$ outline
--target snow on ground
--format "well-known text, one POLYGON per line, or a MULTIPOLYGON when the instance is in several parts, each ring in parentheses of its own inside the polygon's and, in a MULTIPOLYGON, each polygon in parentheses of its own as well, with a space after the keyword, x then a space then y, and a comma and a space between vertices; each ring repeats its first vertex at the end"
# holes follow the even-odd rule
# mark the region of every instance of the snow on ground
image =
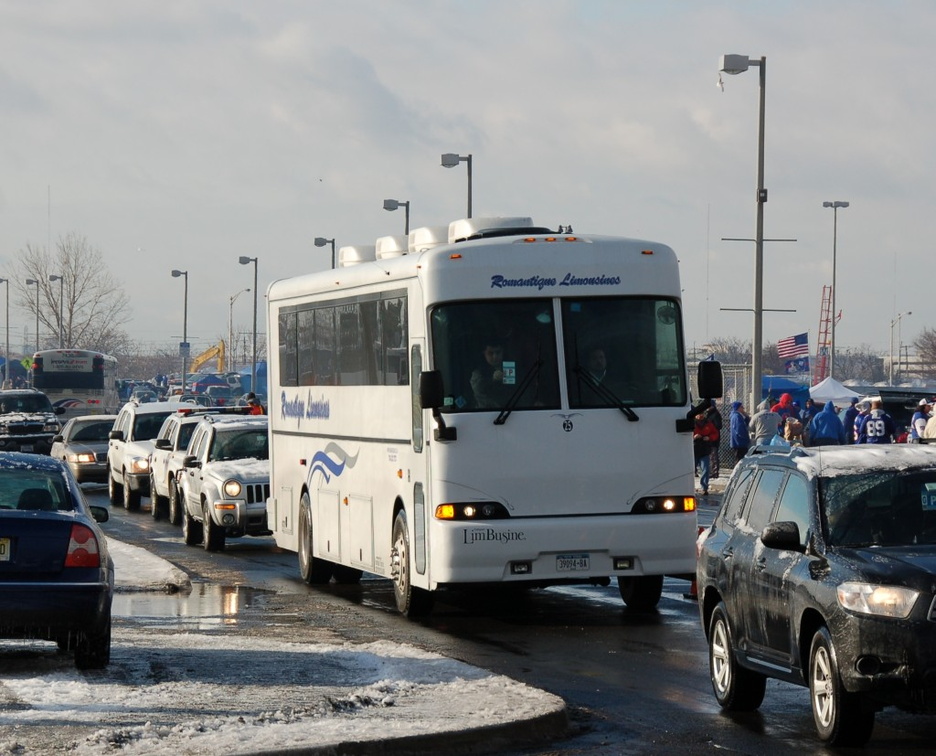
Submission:
MULTIPOLYGON (((56 744, 78 754, 228 754, 328 746, 346 741, 364 741, 450 732, 532 718, 564 709, 562 699, 512 680, 420 649, 390 642, 364 644, 291 642, 252 636, 222 625, 212 632, 176 632, 163 624, 157 629, 122 626, 118 620, 113 633, 112 663, 107 670, 81 673, 75 670, 70 656, 57 653, 47 644, 16 643, 22 651, 0 653, 0 754, 30 755, 48 752, 50 743, 32 738, 33 731, 58 731, 63 725, 84 735, 73 742, 56 744)), ((187 591, 189 579, 179 569, 139 548, 109 539, 120 590, 154 590, 177 584, 187 591)))

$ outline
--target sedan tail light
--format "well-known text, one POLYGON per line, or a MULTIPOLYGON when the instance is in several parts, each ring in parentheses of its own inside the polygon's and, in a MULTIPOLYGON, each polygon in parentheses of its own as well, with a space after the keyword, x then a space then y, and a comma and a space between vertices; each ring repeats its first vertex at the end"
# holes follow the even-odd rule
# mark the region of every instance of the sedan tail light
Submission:
POLYGON ((93 531, 85 525, 79 524, 73 524, 68 545, 68 551, 64 562, 64 567, 100 567, 99 545, 93 531))

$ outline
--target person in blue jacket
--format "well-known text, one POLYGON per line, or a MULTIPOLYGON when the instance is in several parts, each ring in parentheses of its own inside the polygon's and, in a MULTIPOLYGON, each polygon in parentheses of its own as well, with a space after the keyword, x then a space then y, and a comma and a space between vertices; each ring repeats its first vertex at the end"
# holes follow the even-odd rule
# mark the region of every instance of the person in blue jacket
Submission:
POLYGON ((729 418, 730 444, 735 456, 735 461, 740 461, 747 453, 751 443, 748 425, 749 418, 745 412, 742 402, 738 401, 734 401, 731 406, 732 410, 729 418))
POLYGON ((819 413, 810 421, 808 428, 809 446, 843 445, 847 443, 845 428, 834 407, 834 403, 830 399, 819 413))
POLYGON ((897 432, 896 426, 891 416, 883 410, 883 403, 879 398, 871 401, 871 410, 868 415, 861 417, 857 430, 857 435, 860 443, 887 444, 893 443, 897 432))
POLYGON ((843 421, 846 433, 846 443, 851 444, 855 443, 855 432, 856 420, 860 412, 857 406, 859 400, 858 397, 851 397, 849 408, 845 410, 843 421))

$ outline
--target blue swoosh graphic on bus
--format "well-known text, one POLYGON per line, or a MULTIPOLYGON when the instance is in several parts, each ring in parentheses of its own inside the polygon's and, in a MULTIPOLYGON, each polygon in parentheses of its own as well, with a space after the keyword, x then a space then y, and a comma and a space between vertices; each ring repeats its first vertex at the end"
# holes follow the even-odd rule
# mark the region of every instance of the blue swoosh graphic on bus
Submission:
POLYGON ((324 450, 315 453, 311 461, 309 476, 310 481, 316 472, 321 473, 326 483, 330 481, 332 476, 338 477, 348 468, 354 468, 358 455, 351 456, 341 446, 332 442, 327 445, 324 450))

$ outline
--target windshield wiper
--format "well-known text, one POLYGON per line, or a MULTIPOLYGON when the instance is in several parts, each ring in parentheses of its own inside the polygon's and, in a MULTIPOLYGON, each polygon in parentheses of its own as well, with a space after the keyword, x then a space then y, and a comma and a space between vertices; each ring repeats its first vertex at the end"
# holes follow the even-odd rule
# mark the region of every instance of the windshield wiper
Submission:
POLYGON ((495 420, 493 421, 495 425, 499 425, 504 424, 526 389, 538 373, 543 364, 543 360, 538 358, 531 367, 509 398, 495 420))
POLYGON ((606 386, 602 384, 589 372, 577 363, 573 368, 573 372, 577 375, 580 381, 584 380, 595 392, 601 398, 618 409, 626 416, 629 421, 635 421, 639 420, 638 415, 629 407, 610 389, 606 386))

